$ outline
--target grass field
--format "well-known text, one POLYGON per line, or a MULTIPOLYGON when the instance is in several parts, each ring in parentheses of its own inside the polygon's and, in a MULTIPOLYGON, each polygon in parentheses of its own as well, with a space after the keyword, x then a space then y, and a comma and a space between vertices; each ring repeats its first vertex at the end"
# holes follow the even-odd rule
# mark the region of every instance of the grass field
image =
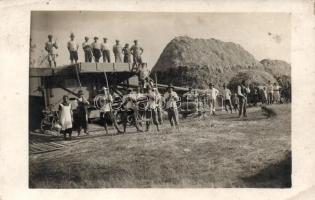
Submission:
POLYGON ((202 120, 190 119, 181 122, 181 128, 180 132, 170 129, 168 122, 165 122, 164 128, 159 132, 152 131, 148 133, 136 133, 131 129, 131 134, 107 136, 102 133, 98 133, 93 136, 77 138, 78 142, 56 151, 34 155, 30 154, 30 182, 30 188, 101 188, 168 187, 178 188, 183 187, 193 188, 198 187, 291 187, 291 105, 275 105, 271 107, 277 115, 269 118, 264 115, 260 108, 250 108, 247 120, 241 120, 237 118, 237 114, 227 114, 223 112, 214 118, 202 120))

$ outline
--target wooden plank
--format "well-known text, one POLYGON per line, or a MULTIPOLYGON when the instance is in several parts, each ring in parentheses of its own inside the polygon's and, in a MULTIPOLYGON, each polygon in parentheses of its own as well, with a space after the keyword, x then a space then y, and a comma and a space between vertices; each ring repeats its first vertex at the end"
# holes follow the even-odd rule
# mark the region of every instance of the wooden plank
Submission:
POLYGON ((53 74, 53 69, 51 68, 30 68, 29 71, 29 76, 31 77, 35 77, 50 76, 53 74))

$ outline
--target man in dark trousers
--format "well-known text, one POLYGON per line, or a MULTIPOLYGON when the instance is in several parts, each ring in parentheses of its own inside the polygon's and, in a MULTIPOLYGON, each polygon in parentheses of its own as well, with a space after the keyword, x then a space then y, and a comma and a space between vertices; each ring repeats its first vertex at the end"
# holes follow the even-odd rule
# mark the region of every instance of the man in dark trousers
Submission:
POLYGON ((241 84, 237 86, 237 91, 239 99, 239 116, 240 118, 245 117, 247 117, 246 109, 247 105, 247 97, 250 92, 250 90, 248 86, 246 85, 246 81, 244 80, 242 80, 241 84))
POLYGON ((130 50, 129 45, 127 42, 122 50, 124 57, 123 59, 124 63, 131 63, 131 54, 130 50))
POLYGON ((99 42, 98 41, 98 37, 94 37, 94 42, 92 43, 93 55, 96 63, 98 63, 101 56, 102 56, 101 53, 101 46, 99 42))
POLYGON ((132 68, 134 68, 136 65, 138 68, 139 64, 142 64, 142 60, 141 56, 143 52, 144 51, 142 47, 138 46, 138 41, 136 40, 134 40, 134 44, 131 48, 130 50, 132 55, 133 55, 133 66, 132 68))
POLYGON ((84 51, 85 58, 85 62, 90 62, 91 64, 93 55, 92 51, 92 47, 90 43, 89 42, 89 36, 88 38, 86 35, 85 40, 82 44, 82 47, 84 51))
POLYGON ((84 133, 87 134, 88 134, 88 114, 87 107, 89 104, 88 100, 84 97, 84 94, 82 90, 81 89, 78 93, 77 104, 78 105, 77 110, 77 116, 78 124, 77 122, 78 128, 78 135, 80 135, 81 131, 81 129, 84 129, 84 133))

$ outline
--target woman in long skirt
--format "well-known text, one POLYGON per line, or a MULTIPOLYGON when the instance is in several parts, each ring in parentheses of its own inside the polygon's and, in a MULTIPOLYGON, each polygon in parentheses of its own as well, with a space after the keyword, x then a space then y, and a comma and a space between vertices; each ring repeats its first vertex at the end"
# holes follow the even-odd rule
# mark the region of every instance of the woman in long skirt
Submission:
POLYGON ((65 134, 64 135, 64 139, 66 140, 66 135, 68 132, 69 136, 69 138, 71 141, 72 127, 73 116, 72 111, 71 104, 70 104, 68 96, 64 95, 66 96, 63 96, 63 102, 59 105, 59 109, 60 123, 62 128, 61 133, 65 134))

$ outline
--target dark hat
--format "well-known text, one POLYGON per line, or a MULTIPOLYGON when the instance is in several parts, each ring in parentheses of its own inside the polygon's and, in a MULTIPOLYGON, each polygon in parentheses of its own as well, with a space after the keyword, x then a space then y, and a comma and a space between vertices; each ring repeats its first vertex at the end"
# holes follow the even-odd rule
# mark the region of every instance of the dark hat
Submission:
POLYGON ((106 36, 105 38, 104 36, 103 40, 107 40, 106 36))
POLYGON ((119 42, 119 40, 117 39, 114 41, 119 42))
POLYGON ((138 40, 134 40, 134 42, 138 42, 138 40))
POLYGON ((75 36, 73 32, 72 34, 71 32, 70 37, 74 37, 75 36))
POLYGON ((85 36, 85 39, 89 39, 89 37, 87 36, 85 36))
POLYGON ((94 38, 95 39, 99 39, 96 35, 94 38))
POLYGON ((214 86, 214 84, 212 83, 207 84, 210 86, 214 86))
POLYGON ((131 88, 127 88, 128 93, 129 92, 132 92, 134 90, 131 88))
POLYGON ((53 37, 51 33, 50 35, 49 33, 48 38, 52 38, 53 37))

